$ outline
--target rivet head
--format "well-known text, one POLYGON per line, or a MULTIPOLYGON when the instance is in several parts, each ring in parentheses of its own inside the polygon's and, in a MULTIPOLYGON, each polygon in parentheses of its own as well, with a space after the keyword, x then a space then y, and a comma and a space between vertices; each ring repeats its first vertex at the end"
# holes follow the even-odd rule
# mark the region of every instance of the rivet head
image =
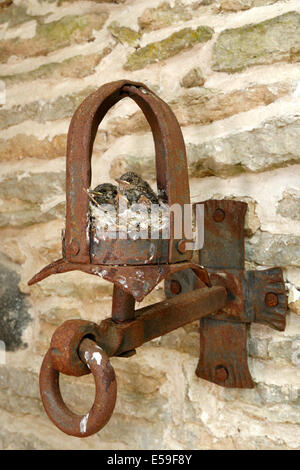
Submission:
POLYGON ((76 240, 72 240, 72 241, 69 246, 70 252, 74 256, 78 254, 79 250, 79 244, 76 240))
POLYGON ((224 382, 228 377, 228 375, 229 375, 227 370, 224 366, 220 365, 215 368, 215 379, 220 382, 224 382))
POLYGON ((218 208, 217 208, 214 213, 213 215, 213 219, 217 222, 221 222, 223 221, 225 217, 225 213, 222 209, 218 208))
POLYGON ((186 242, 183 238, 182 240, 178 241, 177 245, 177 249, 179 253, 184 254, 186 251, 186 242))
POLYGON ((277 294, 270 292, 265 295, 265 304, 270 307, 275 307, 278 303, 278 298, 277 294))
POLYGON ((170 285, 170 290, 172 294, 177 295, 181 292, 182 289, 180 283, 176 280, 171 280, 170 285))

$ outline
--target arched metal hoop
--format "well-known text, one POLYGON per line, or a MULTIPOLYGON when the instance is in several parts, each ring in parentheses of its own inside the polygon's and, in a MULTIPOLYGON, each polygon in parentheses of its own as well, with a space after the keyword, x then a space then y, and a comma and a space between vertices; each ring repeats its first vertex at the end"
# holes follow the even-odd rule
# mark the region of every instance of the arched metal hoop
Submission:
POLYGON ((48 416, 57 427, 66 434, 78 437, 87 437, 97 432, 105 426, 109 420, 115 407, 117 392, 117 385, 114 371, 105 352, 95 343, 88 339, 84 339, 80 345, 79 351, 80 357, 84 358, 93 375, 96 389, 95 398, 93 405, 89 413, 83 416, 77 415, 67 408, 61 395, 59 385, 59 372, 53 368, 51 360, 51 351, 49 349, 44 358, 40 373, 40 391, 43 404, 48 416))
MULTIPOLYGON (((86 192, 91 182, 91 159, 94 140, 99 125, 109 109, 120 100, 126 97, 132 98, 142 110, 152 130, 155 145, 157 182, 158 190, 165 192, 169 205, 178 204, 182 207, 190 202, 190 198, 185 145, 180 127, 174 114, 168 105, 141 83, 122 80, 104 85, 85 99, 75 112, 70 124, 67 147, 66 192, 67 203, 66 210, 65 259, 75 263, 90 263, 90 247, 88 234, 88 217, 89 201, 86 192)), ((171 220, 168 262, 184 261, 190 257, 180 255, 176 248, 176 243, 173 239, 173 228, 171 220)))

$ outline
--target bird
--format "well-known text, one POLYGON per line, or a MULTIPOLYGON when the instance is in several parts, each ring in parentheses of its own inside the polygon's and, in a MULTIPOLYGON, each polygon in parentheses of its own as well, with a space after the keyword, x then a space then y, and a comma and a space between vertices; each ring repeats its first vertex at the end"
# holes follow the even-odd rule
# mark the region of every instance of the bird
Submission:
POLYGON ((118 184, 118 194, 117 199, 119 198, 123 199, 125 197, 128 201, 129 205, 137 203, 149 205, 152 204, 158 204, 158 198, 148 183, 135 173, 131 171, 128 171, 119 178, 115 180, 118 184))
POLYGON ((93 204, 95 205, 110 204, 115 204, 116 198, 118 193, 118 189, 117 186, 110 183, 102 183, 95 187, 95 189, 91 190, 88 191, 89 194, 93 204))

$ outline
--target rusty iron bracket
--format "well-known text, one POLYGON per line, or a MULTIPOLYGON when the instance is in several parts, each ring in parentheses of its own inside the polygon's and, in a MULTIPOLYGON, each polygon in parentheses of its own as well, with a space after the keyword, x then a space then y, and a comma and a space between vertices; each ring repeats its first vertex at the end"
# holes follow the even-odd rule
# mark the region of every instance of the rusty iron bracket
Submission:
POLYGON ((228 301, 226 287, 218 285, 212 286, 207 271, 201 266, 190 261, 193 253, 185 247, 190 238, 183 236, 185 220, 184 208, 190 204, 190 196, 185 145, 179 124, 170 107, 143 84, 125 80, 121 80, 103 85, 83 101, 73 115, 68 132, 66 163, 66 224, 62 239, 62 258, 51 263, 32 277, 28 284, 32 285, 54 274, 60 274, 76 270, 95 275, 114 284, 111 318, 102 321, 100 325, 82 320, 71 320, 64 323, 55 331, 41 368, 40 377, 40 391, 44 407, 49 417, 59 429, 73 436, 86 437, 100 430, 109 420, 115 405, 117 389, 115 375, 109 360, 111 356, 130 357, 135 353, 135 349, 144 343, 194 321, 217 312, 224 307, 228 301), (93 145, 99 125, 110 108, 126 96, 132 98, 142 110, 151 128, 155 146, 156 178, 158 191, 170 208, 173 204, 182 211, 178 220, 170 210, 169 231, 167 237, 140 239, 123 238, 119 231, 116 237, 99 240, 91 222, 88 192, 91 183, 92 169, 91 161, 93 145), (94 376, 96 392, 94 404, 86 416, 75 415, 64 403, 59 387, 59 373, 80 376, 91 372, 94 376), (176 272, 189 269, 195 273, 195 290, 144 308, 135 310, 135 301, 142 301, 160 282, 176 272))
POLYGON ((247 328, 253 320, 280 330, 284 329, 287 304, 281 270, 277 268, 261 271, 244 271, 244 220, 247 204, 234 201, 205 201, 205 236, 204 247, 199 253, 199 265, 192 261, 193 251, 186 248, 189 238, 175 230, 175 215, 170 211, 170 231, 168 238, 124 239, 120 236, 110 239, 98 240, 90 222, 88 190, 91 183, 91 162, 93 146, 98 127, 108 110, 123 98, 129 97, 135 101, 143 112, 152 130, 155 145, 157 187, 170 207, 174 205, 182 209, 180 217, 176 222, 176 229, 185 225, 184 208, 190 204, 190 197, 186 153, 182 133, 176 117, 168 105, 143 84, 120 79, 102 86, 83 101, 73 115, 68 132, 66 167, 66 226, 62 239, 62 257, 45 267, 28 281, 30 286, 52 275, 78 270, 98 276, 114 284, 111 317, 98 324, 83 320, 71 320, 64 322, 54 333, 40 371, 40 391, 44 407, 49 417, 60 430, 73 436, 85 437, 99 431, 109 420, 116 402, 117 386, 114 371, 108 359, 113 356, 129 357, 144 343, 200 319, 200 358, 196 372, 198 376, 227 387, 254 387, 247 365, 247 328), (77 416, 65 405, 59 389, 59 373, 80 376, 92 372, 96 390, 94 405, 86 416, 77 416), (141 301, 163 280, 165 279, 167 300, 135 310, 135 301, 141 301))
MULTIPOLYGON (((208 200, 200 203, 204 205, 204 243, 202 249, 198 253, 200 264, 207 269, 212 285, 225 286, 229 300, 225 306, 215 314, 200 319, 200 356, 196 372, 197 376, 225 387, 253 388, 254 384, 248 367, 247 356, 247 333, 249 326, 252 322, 261 323, 280 331, 285 329, 287 306, 287 300, 284 281, 281 268, 277 267, 264 270, 255 270, 244 271, 244 221, 247 208, 247 203, 231 200, 208 200)), ((197 282, 194 274, 190 269, 172 274, 165 282, 165 291, 168 298, 173 297, 182 292, 188 292, 197 288, 197 282)))

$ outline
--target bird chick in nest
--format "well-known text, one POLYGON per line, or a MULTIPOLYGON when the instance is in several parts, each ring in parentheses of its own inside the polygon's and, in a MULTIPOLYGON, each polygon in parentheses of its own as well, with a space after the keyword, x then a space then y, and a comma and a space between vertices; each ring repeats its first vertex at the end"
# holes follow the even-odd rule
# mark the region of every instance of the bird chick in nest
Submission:
POLYGON ((158 204, 158 198, 148 183, 135 173, 130 171, 123 174, 120 178, 116 179, 118 183, 118 192, 117 199, 125 197, 130 205, 140 203, 148 205, 153 204, 158 204))
POLYGON ((93 190, 88 190, 87 192, 91 201, 90 210, 90 220, 98 239, 106 239, 106 233, 115 231, 118 232, 125 232, 136 237, 138 232, 148 233, 150 237, 150 226, 160 230, 169 227, 169 213, 166 199, 162 196, 158 197, 151 188, 150 185, 134 172, 127 172, 117 179, 118 187, 109 183, 104 183, 99 185, 93 190), (143 204, 145 210, 141 210, 140 204, 143 204), (153 207, 152 204, 156 205, 156 212, 153 207))
POLYGON ((89 190, 88 193, 90 196, 90 198, 95 205, 112 204, 116 203, 116 197, 118 193, 118 189, 115 185, 108 183, 104 183, 99 185, 93 190, 89 190))

